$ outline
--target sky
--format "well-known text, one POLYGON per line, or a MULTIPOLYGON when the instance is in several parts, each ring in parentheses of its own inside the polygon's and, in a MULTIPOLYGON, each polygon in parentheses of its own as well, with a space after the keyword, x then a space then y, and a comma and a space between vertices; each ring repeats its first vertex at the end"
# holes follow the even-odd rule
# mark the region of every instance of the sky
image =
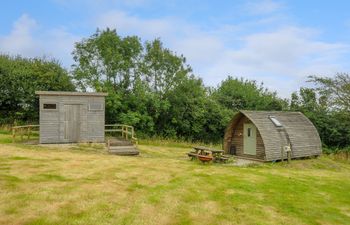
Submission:
POLYGON ((350 73, 350 1, 276 0, 219 0, 215 1, 203 0, 184 0, 172 1, 144 0, 37 0, 13 0, 1 3, 0 12, 0 52, 13 55, 21 55, 27 57, 39 57, 54 58, 60 61, 65 68, 69 69, 74 62, 71 54, 75 43, 92 35, 98 28, 115 28, 121 36, 136 35, 144 41, 160 38, 166 47, 177 53, 185 56, 195 75, 203 79, 206 85, 215 87, 229 75, 263 82, 265 87, 277 92, 280 97, 289 97, 291 93, 302 87, 312 85, 306 81, 309 75, 332 76, 339 72, 350 73))

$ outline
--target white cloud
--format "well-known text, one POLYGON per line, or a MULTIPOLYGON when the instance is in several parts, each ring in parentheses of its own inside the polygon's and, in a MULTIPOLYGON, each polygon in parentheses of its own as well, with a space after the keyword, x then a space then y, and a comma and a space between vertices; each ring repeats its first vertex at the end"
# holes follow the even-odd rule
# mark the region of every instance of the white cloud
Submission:
POLYGON ((183 39, 177 40, 173 42, 173 48, 175 49, 193 62, 200 62, 201 66, 211 64, 213 57, 220 55, 224 47, 222 42, 216 37, 211 36, 207 35, 208 36, 190 36, 183 39))
POLYGON ((117 32, 126 35, 137 35, 143 38, 143 40, 152 40, 160 37, 165 44, 165 47, 169 48, 178 54, 182 54, 191 61, 188 62, 194 67, 202 67, 204 63, 210 65, 213 57, 220 54, 224 48, 222 41, 215 34, 211 34, 203 31, 197 27, 175 18, 149 19, 142 19, 136 16, 119 11, 110 11, 96 18, 96 26, 102 29, 108 27, 117 29, 117 32))
MULTIPOLYGON (((150 19, 145 19, 119 11, 111 11, 101 16, 97 19, 99 27, 112 27, 125 34, 135 34, 149 40, 160 36, 167 46, 179 54, 184 54, 196 74, 201 76, 207 85, 216 85, 230 74, 256 80, 260 82, 264 81, 265 86, 273 90, 277 90, 281 96, 288 97, 292 91, 296 91, 305 81, 307 76, 313 74, 332 74, 345 68, 338 60, 344 53, 349 52, 349 46, 339 43, 331 43, 317 40, 320 34, 318 30, 294 26, 277 26, 269 32, 251 32, 253 23, 246 23, 246 30, 251 34, 242 35, 242 31, 246 32, 244 26, 226 24, 210 30, 205 30, 174 18, 150 19)), ((260 12, 271 12, 281 7, 270 1, 264 1, 264 6, 260 5, 260 12)), ((271 20, 272 25, 277 21, 271 20)))
POLYGON ((121 11, 115 10, 117 11, 111 11, 104 13, 97 18, 95 24, 98 27, 102 29, 107 27, 112 28, 116 28, 118 32, 120 31, 127 34, 132 35, 139 35, 147 39, 152 39, 165 36, 172 31, 172 23, 165 19, 152 19, 144 20, 121 11))
POLYGON ((71 54, 74 48, 74 44, 82 39, 81 38, 81 37, 77 35, 71 33, 67 31, 67 29, 63 27, 59 27, 61 28, 54 28, 48 31, 42 36, 43 49, 42 53, 56 59, 60 60, 64 66, 69 67, 73 62, 72 56, 71 54))
POLYGON ((54 58, 60 60, 65 66, 69 66, 72 62, 71 52, 73 49, 74 43, 81 38, 70 33, 63 27, 46 30, 42 29, 35 19, 26 14, 24 14, 14 22, 12 29, 8 35, 0 36, 0 52, 15 55, 21 55, 25 57, 39 57, 54 58))
POLYGON ((301 83, 303 83, 308 75, 315 74, 334 74, 335 71, 342 69, 342 65, 338 64, 337 59, 344 53, 349 50, 349 46, 337 43, 328 43, 314 40, 315 34, 314 30, 292 27, 288 27, 268 33, 260 33, 248 35, 242 39, 243 43, 242 47, 237 49, 226 49, 221 58, 217 58, 209 70, 203 72, 208 83, 215 83, 225 78, 227 74, 242 76, 264 82, 268 87, 278 91, 281 96, 288 97, 291 92, 297 90, 301 83))
POLYGON ((36 21, 28 16, 27 14, 23 14, 18 20, 14 22, 12 30, 9 35, 5 36, 0 36, 0 47, 1 51, 10 53, 15 54, 22 54, 31 56, 35 55, 36 50, 38 47, 38 43, 33 39, 32 34, 33 30, 37 29, 38 25, 36 21))
POLYGON ((222 50, 223 46, 219 39, 206 33, 205 34, 200 30, 182 21, 173 18, 151 19, 143 19, 133 15, 131 15, 121 11, 109 11, 97 17, 95 25, 102 29, 108 27, 117 29, 117 32, 126 35, 137 35, 143 38, 143 40, 151 40, 160 37, 167 47, 175 51, 179 54, 183 54, 193 62, 205 62, 210 60, 213 54, 207 54, 222 50))
MULTIPOLYGON (((229 75, 238 76, 264 82, 265 86, 273 90, 277 90, 281 96, 288 97, 292 91, 296 91, 301 85, 305 85, 306 76, 313 74, 323 74, 330 75, 350 69, 341 61, 343 54, 349 54, 349 46, 341 43, 335 43, 318 40, 321 34, 317 30, 295 26, 281 25, 275 27, 276 19, 265 20, 270 16, 246 23, 230 24, 220 24, 220 26, 205 29, 187 22, 178 18, 167 17, 146 19, 120 10, 111 10, 92 17, 91 24, 102 29, 106 27, 115 28, 122 35, 137 35, 146 40, 150 40, 160 37, 167 48, 185 56, 197 75, 201 76, 207 85, 216 85, 229 75), (262 29, 254 29, 254 24, 259 27, 268 26, 270 30, 262 29)), ((4 36, 0 36, 0 50, 14 54, 18 54, 31 57, 44 55, 57 58, 68 68, 72 62, 71 53, 74 47, 74 43, 82 38, 70 32, 64 27, 52 28, 45 30, 32 18, 24 13, 14 24, 11 32, 4 36)), ((273 12, 282 6, 263 6, 260 12, 273 12)))

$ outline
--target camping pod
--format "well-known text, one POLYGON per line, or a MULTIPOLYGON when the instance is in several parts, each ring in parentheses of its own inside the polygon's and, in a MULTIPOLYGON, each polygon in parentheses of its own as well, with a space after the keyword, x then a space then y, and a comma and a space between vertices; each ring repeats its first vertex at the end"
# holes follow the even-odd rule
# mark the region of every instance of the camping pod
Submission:
POLYGON ((242 111, 237 113, 230 122, 225 132, 223 147, 226 153, 240 157, 262 161, 273 161, 287 159, 287 154, 291 154, 291 158, 299 158, 322 155, 322 146, 319 135, 315 127, 312 123, 306 116, 299 112, 265 111, 242 111))

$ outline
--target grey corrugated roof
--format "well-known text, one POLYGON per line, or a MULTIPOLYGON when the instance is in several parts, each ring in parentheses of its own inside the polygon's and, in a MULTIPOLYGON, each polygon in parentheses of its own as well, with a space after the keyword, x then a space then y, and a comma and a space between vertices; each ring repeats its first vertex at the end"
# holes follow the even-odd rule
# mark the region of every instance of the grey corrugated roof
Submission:
MULTIPOLYGON (((292 157, 294 158, 310 156, 316 155, 320 155, 322 151, 322 144, 318 133, 315 127, 309 119, 300 112, 265 111, 247 111, 243 110, 239 112, 250 119, 255 125, 259 131, 263 140, 265 148, 266 160, 271 161, 281 159, 281 146, 288 144, 285 135, 281 135, 280 128, 276 127, 269 118, 269 116, 274 116, 283 126, 289 137, 292 147, 292 157)), ((232 121, 228 128, 233 128, 235 121, 241 116, 236 115, 232 121)))
POLYGON ((35 94, 39 95, 43 95, 66 96, 107 96, 108 94, 109 93, 97 92, 75 92, 57 91, 36 91, 35 94))

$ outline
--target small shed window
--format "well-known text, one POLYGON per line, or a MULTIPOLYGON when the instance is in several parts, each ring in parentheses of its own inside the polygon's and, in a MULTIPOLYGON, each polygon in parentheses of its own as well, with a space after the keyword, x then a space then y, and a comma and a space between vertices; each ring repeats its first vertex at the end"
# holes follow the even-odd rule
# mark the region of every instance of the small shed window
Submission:
POLYGON ((250 137, 251 135, 251 128, 248 128, 247 131, 247 136, 250 137))
POLYGON ((49 109, 53 110, 51 109, 56 109, 57 105, 56 104, 48 103, 44 103, 43 105, 43 109, 51 110, 49 109))
POLYGON ((282 127, 283 125, 277 120, 278 119, 273 116, 269 116, 269 118, 276 127, 282 127))
POLYGON ((89 106, 89 110, 92 110, 99 111, 103 110, 103 106, 102 103, 90 103, 89 106))

